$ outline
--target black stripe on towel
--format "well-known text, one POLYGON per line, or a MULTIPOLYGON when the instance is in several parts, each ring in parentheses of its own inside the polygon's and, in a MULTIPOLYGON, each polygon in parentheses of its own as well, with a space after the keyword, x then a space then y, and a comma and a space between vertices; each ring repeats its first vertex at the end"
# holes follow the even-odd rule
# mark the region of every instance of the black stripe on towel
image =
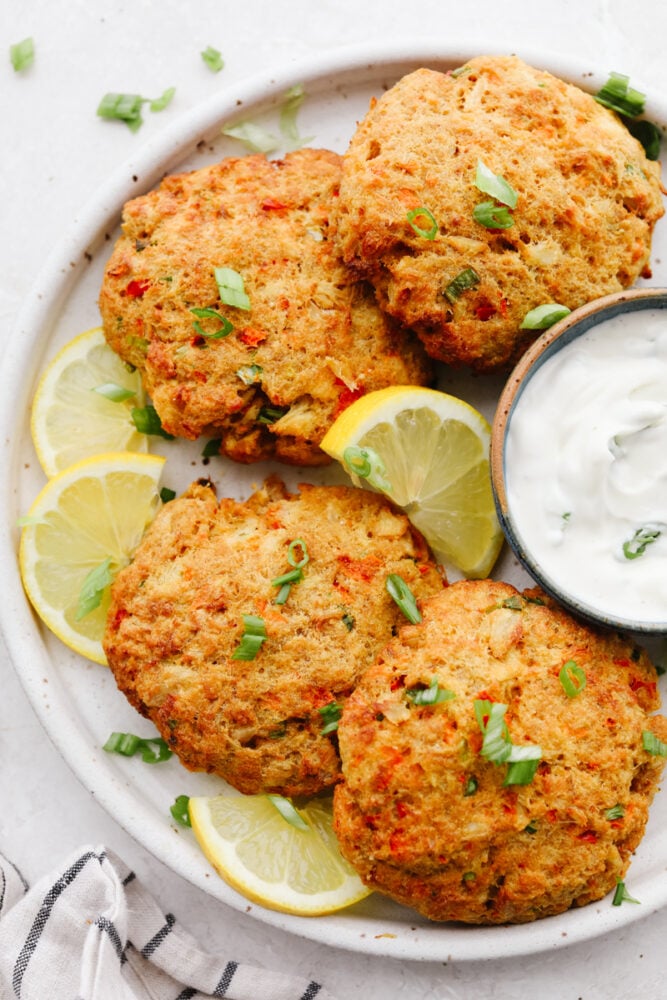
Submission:
POLYGON ((321 989, 321 984, 311 981, 300 999, 301 1000, 313 1000, 313 999, 321 989))
POLYGON ((94 852, 86 852, 68 869, 64 872, 47 893, 34 920, 22 949, 18 957, 14 968, 12 981, 15 997, 20 999, 23 978, 29 963, 33 955, 56 902, 65 889, 72 883, 85 867, 90 860, 94 859, 101 863, 106 856, 104 852, 99 855, 94 852))
POLYGON ((113 946, 120 963, 122 964, 125 959, 124 952, 124 948, 117 930, 113 922, 104 917, 99 917, 95 922, 96 926, 107 935, 113 946))
POLYGON ((194 988, 190 987, 186 987, 174 1000, 189 1000, 196 995, 198 991, 194 988))
POLYGON ((149 959, 170 933, 175 923, 175 918, 173 914, 167 913, 165 919, 165 923, 155 935, 146 944, 141 950, 141 954, 145 959, 149 959))
POLYGON ((225 968, 222 976, 212 994, 215 997, 224 997, 235 973, 238 966, 238 963, 234 961, 229 961, 225 968))

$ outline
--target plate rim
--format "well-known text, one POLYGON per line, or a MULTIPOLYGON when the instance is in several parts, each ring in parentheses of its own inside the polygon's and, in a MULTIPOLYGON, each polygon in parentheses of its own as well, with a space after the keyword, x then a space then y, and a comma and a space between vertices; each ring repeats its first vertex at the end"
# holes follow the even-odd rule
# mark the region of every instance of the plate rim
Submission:
MULTIPOLYGON (((49 708, 45 704, 43 677, 49 674, 50 655, 23 590, 17 565, 18 517, 16 479, 21 455, 12 433, 16 413, 25 414, 32 383, 17 377, 26 374, 39 339, 46 347, 56 318, 86 266, 86 252, 112 222, 116 226, 122 204, 183 159, 188 149, 223 121, 238 115, 239 108, 268 105, 295 84, 313 85, 354 73, 369 83, 385 73, 395 79, 400 66, 459 64, 475 53, 500 54, 495 45, 481 48, 479 41, 457 40, 456 47, 418 38, 399 43, 358 44, 338 47, 227 85, 147 139, 101 183, 45 259, 16 319, 2 361, 4 393, 0 394, 0 428, 5 470, 0 491, 0 558, 4 558, 5 574, 0 624, 12 665, 45 732, 81 784, 137 843, 167 867, 223 904, 292 934, 349 951, 417 961, 476 961, 532 955, 587 941, 644 918, 667 903, 667 885, 642 886, 643 907, 612 908, 607 898, 576 911, 581 927, 572 938, 567 930, 568 913, 527 924, 495 927, 471 927, 448 924, 410 924, 396 936, 388 933, 382 918, 355 916, 355 908, 325 917, 312 918, 296 917, 254 906, 220 880, 212 884, 198 848, 170 825, 161 827, 150 846, 142 832, 155 826, 154 810, 134 794, 131 817, 120 818, 128 790, 85 739, 84 733, 71 726, 59 731, 53 722, 66 707, 66 690, 60 682, 49 684, 49 708)), ((584 86, 603 82, 604 74, 569 56, 521 48, 514 54, 564 79, 584 86)), ((667 109, 648 96, 646 114, 666 123, 667 109)))

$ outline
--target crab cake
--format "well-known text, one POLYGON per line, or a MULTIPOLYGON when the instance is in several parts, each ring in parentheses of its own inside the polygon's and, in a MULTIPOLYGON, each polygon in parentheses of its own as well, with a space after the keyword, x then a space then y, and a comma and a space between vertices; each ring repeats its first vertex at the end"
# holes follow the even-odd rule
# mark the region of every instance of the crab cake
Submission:
POLYGON ((358 127, 345 156, 339 203, 338 240, 345 261, 373 282, 382 308, 418 333, 431 356, 451 365, 466 365, 479 372, 501 369, 514 362, 538 334, 520 327, 527 313, 541 304, 556 303, 574 309, 595 298, 631 285, 638 276, 648 277, 652 229, 663 212, 658 163, 650 161, 619 118, 586 93, 513 57, 478 57, 451 75, 423 68, 404 76, 375 103, 358 127), (483 173, 504 179, 516 193, 516 206, 505 190, 484 190, 476 185, 479 162, 483 173))
POLYGON ((572 619, 537 589, 520 593, 510 585, 486 580, 457 582, 422 605, 423 623, 403 628, 365 675, 346 704, 338 730, 344 780, 334 791, 334 824, 344 856, 356 867, 365 883, 434 920, 486 924, 530 921, 602 898, 622 880, 641 838, 666 758, 645 750, 644 734, 667 740, 667 718, 649 714, 659 707, 655 670, 646 653, 616 634, 596 632, 572 619))
POLYGON ((433 373, 417 338, 408 335, 378 309, 371 287, 353 277, 338 256, 329 232, 329 216, 338 191, 342 158, 326 150, 302 149, 276 162, 259 155, 228 159, 192 172, 165 178, 157 189, 124 205, 123 231, 106 266, 99 302, 107 342, 127 362, 137 367, 166 431, 191 440, 203 434, 221 439, 221 453, 243 463, 272 458, 298 465, 319 465, 330 460, 317 446, 336 415, 358 395, 393 384, 428 384, 433 373), (228 284, 241 285, 247 301, 227 289, 228 284))
POLYGON ((279 480, 270 480, 247 501, 217 500, 210 483, 194 483, 182 497, 165 504, 148 530, 132 562, 115 579, 103 647, 118 685, 132 704, 152 721, 186 768, 216 773, 244 793, 311 794, 334 783, 340 775, 336 736, 321 732, 332 721, 364 670, 405 619, 385 589, 387 574, 399 573, 419 599, 435 594, 445 585, 423 542, 403 514, 396 513, 382 497, 351 487, 301 486, 298 494, 289 494, 279 480), (257 639, 243 639, 244 631, 259 631, 257 639))

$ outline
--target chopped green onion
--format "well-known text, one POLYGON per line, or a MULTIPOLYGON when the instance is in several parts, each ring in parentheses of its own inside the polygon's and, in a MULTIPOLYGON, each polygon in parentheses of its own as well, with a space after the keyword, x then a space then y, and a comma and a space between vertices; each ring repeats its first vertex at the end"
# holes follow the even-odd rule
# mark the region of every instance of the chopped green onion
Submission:
POLYGON ((372 486, 385 492, 391 492, 391 484, 386 478, 386 468, 379 454, 372 448, 351 445, 344 449, 343 456, 343 462, 349 473, 367 481, 372 486))
POLYGON ((514 188, 500 175, 496 175, 484 164, 482 160, 478 160, 477 165, 475 181, 475 186, 484 193, 490 195, 496 200, 507 206, 511 209, 515 209, 518 199, 518 194, 514 188))
POLYGON ((554 303, 547 303, 536 307, 529 311, 524 317, 520 325, 520 329, 528 329, 541 330, 546 329, 566 316, 570 313, 570 308, 554 303))
POLYGON ((662 532, 660 528, 650 525, 646 525, 636 530, 632 538, 623 544, 623 550, 624 556, 628 559, 634 559, 643 555, 648 545, 656 541, 662 532))
POLYGON ((440 687, 437 677, 433 677, 428 688, 415 688, 407 689, 405 693, 407 698, 411 700, 415 705, 434 705, 456 698, 455 693, 451 690, 440 687))
POLYGON ((27 69, 34 63, 34 43, 32 37, 27 37, 21 41, 10 46, 10 58, 14 71, 19 72, 27 69))
POLYGON ((514 225, 514 220, 508 208, 503 205, 498 205, 494 202, 489 200, 477 204, 473 210, 473 219, 478 223, 489 229, 508 229, 514 225))
POLYGON ((422 617, 418 609, 414 595, 407 584, 399 574, 388 574, 386 581, 386 590, 409 621, 413 624, 421 623, 422 617))
POLYGON ((159 495, 163 505, 175 499, 176 495, 176 491, 166 487, 160 488, 159 495))
POLYGON ((645 102, 645 95, 634 89, 629 87, 629 76, 612 72, 608 80, 600 90, 594 95, 594 99, 599 103, 621 114, 633 118, 643 113, 645 102))
POLYGON ((132 131, 137 131, 143 122, 141 110, 145 100, 140 95, 110 92, 104 95, 97 108, 97 115, 108 120, 119 120, 125 122, 132 131))
POLYGON ((276 150, 279 146, 279 142, 274 135, 255 123, 249 121, 222 128, 222 133, 227 136, 238 140, 244 144, 251 152, 267 154, 276 150))
POLYGON ((644 730, 642 733, 642 745, 644 750, 651 755, 667 757, 667 744, 657 737, 653 732, 644 730))
POLYGON ((253 615, 243 615, 244 631, 239 644, 232 655, 232 659, 249 661, 254 659, 267 637, 265 623, 261 617, 253 615))
POLYGON ((605 818, 610 821, 613 821, 624 817, 625 813, 625 809, 619 802, 615 806, 605 811, 605 818))
POLYGON ((348 631, 352 631, 356 624, 354 616, 350 612, 345 612, 342 616, 342 620, 344 624, 348 631))
POLYGON ((284 605, 288 598, 291 591, 292 583, 284 583, 281 587, 273 603, 277 605, 284 605))
POLYGON ((220 299, 223 304, 247 311, 251 308, 249 298, 244 289, 244 280, 240 273, 230 267, 215 267, 214 274, 220 299))
POLYGON ((338 729, 338 724, 342 714, 342 706, 333 701, 318 709, 318 711, 322 717, 323 725, 320 732, 323 736, 338 729))
POLYGON ((568 698, 573 698, 580 694, 586 686, 587 680, 583 669, 578 666, 574 660, 569 660, 564 664, 559 673, 559 680, 568 698))
POLYGON ((289 89, 286 94, 280 112, 280 130, 283 136, 287 141, 288 149, 295 150, 307 144, 313 137, 302 137, 299 133, 296 120, 298 111, 305 97, 305 92, 302 84, 297 84, 289 89))
POLYGON ((640 904, 639 900, 633 897, 628 893, 624 882, 617 878, 616 889, 612 901, 612 905, 617 906, 621 905, 624 902, 628 902, 636 904, 640 904))
POLYGON ((219 321, 221 325, 218 329, 212 332, 206 332, 197 320, 193 321, 193 326, 199 335, 208 339, 220 339, 228 336, 234 329, 233 324, 216 310, 212 308, 191 308, 189 311, 199 319, 206 318, 215 319, 219 321))
POLYGON ((639 120, 626 120, 625 124, 629 131, 640 143, 644 149, 647 159, 654 161, 659 159, 662 134, 658 126, 651 122, 644 119, 639 120))
POLYGON ((102 748, 107 752, 112 752, 130 757, 140 752, 143 761, 147 763, 156 763, 166 761, 172 756, 172 752, 162 737, 142 738, 130 733, 113 732, 102 748))
POLYGON ((508 705, 477 699, 474 703, 475 714, 484 738, 480 754, 495 764, 508 763, 504 786, 529 784, 533 779, 542 755, 541 747, 534 745, 516 745, 512 743, 504 718, 508 705))
POLYGON ((478 788, 478 784, 477 780, 473 776, 469 776, 466 781, 463 792, 464 797, 469 797, 473 795, 477 792, 478 788))
POLYGON ((538 825, 537 821, 533 819, 529 821, 529 822, 524 828, 524 832, 531 834, 537 833, 538 829, 538 825))
POLYGON ((149 105, 151 111, 158 112, 165 109, 171 102, 175 93, 175 87, 171 87, 166 89, 160 97, 155 99, 150 100, 149 105))
POLYGON ((271 586, 282 586, 285 584, 290 584, 300 582, 303 578, 303 573, 301 568, 296 568, 271 580, 271 586))
POLYGON ((438 225, 432 212, 426 206, 421 206, 408 212, 406 217, 411 227, 417 235, 428 240, 434 240, 438 232, 438 225), (417 220, 422 219, 428 222, 428 226, 420 226, 417 220))
POLYGON ((273 424, 282 418, 288 411, 289 407, 282 408, 278 407, 266 406, 261 408, 256 418, 256 423, 273 424))
POLYGON ((75 621, 79 621, 100 606, 104 592, 114 579, 111 570, 112 557, 107 557, 104 561, 90 571, 85 577, 79 595, 75 617, 75 621))
POLYGON ((269 794, 267 798, 285 820, 297 829, 308 831, 310 828, 289 800, 281 795, 269 794))
POLYGON ((131 417, 134 424, 138 431, 145 434, 159 436, 171 441, 175 437, 163 429, 159 415, 152 405, 148 405, 142 408, 134 407, 131 412, 131 417))
POLYGON ((298 538, 289 543, 288 550, 287 559, 290 565, 299 569, 303 568, 309 561, 309 556, 306 544, 302 539, 298 538), (294 555, 297 549, 301 549, 301 554, 300 558, 294 555))
POLYGON ((455 303, 463 292, 472 288, 479 284, 481 279, 474 269, 470 267, 461 271, 445 288, 443 294, 452 304, 455 303))
POLYGON ((280 724, 270 731, 269 730, 268 737, 269 739, 276 740, 281 739, 285 737, 287 733, 287 726, 286 722, 281 722, 280 724))
POLYGON ((520 595, 512 595, 511 597, 504 599, 499 607, 507 609, 521 611, 523 610, 523 601, 520 595))
POLYGON ((103 396, 113 402, 122 402, 137 395, 134 390, 130 390, 113 382, 108 382, 95 387, 91 390, 103 396))
POLYGON ((251 385, 259 381, 259 377, 263 371, 262 365, 252 364, 251 365, 243 366, 236 371, 236 374, 245 385, 251 385))
POLYGON ((209 439, 204 446, 201 453, 202 457, 209 458, 219 455, 222 442, 221 438, 209 439))
POLYGON ((189 813, 189 796, 185 795, 178 795, 170 808, 170 812, 175 821, 181 825, 190 828, 191 824, 189 813))
POLYGON ((470 72, 470 67, 466 64, 465 64, 451 71, 450 76, 455 79, 469 72, 470 72))
POLYGON ((202 59, 209 69, 213 72, 218 73, 224 66, 224 61, 219 50, 209 45, 206 49, 201 52, 202 59))

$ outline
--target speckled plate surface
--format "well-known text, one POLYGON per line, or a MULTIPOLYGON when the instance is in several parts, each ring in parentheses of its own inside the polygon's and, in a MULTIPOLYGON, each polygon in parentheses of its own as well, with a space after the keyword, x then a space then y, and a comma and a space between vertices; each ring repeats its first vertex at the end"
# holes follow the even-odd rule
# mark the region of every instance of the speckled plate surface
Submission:
MULTIPOLYGON (((174 871, 228 905, 295 934, 344 949, 416 960, 485 960, 550 950, 606 933, 667 904, 667 842, 660 833, 667 820, 667 792, 657 797, 644 841, 631 866, 627 885, 643 905, 612 907, 610 899, 529 925, 487 928, 432 924, 376 895, 335 916, 301 919, 253 906, 217 878, 199 850, 191 832, 175 826, 168 809, 177 794, 212 794, 222 786, 218 778, 187 773, 175 759, 156 768, 105 754, 100 748, 112 730, 147 732, 147 726, 119 694, 110 672, 71 653, 39 626, 23 594, 17 566, 18 519, 44 483, 29 437, 29 407, 37 376, 58 348, 80 331, 99 324, 96 301, 104 264, 118 227, 123 201, 153 187, 166 172, 197 167, 231 153, 240 154, 239 146, 219 134, 222 124, 241 118, 263 119, 275 127, 278 106, 288 88, 303 83, 307 97, 299 113, 299 129, 317 145, 343 152, 370 99, 411 69, 424 65, 449 70, 485 49, 466 47, 450 48, 420 43, 379 50, 367 47, 341 50, 217 94, 143 146, 135 157, 113 173, 45 264, 8 343, 3 364, 0 421, 4 471, 0 504, 0 555, 4 572, 0 620, 14 666, 44 727, 80 781, 136 840, 174 871)), ((204 471, 215 480, 220 495, 244 496, 270 471, 269 466, 240 467, 217 458, 204 471)), ((492 418, 502 385, 498 378, 478 379, 448 373, 439 386, 464 398, 492 418)), ((199 445, 171 442, 158 449, 168 456, 166 483, 179 490, 204 472, 199 445)), ((606 80, 607 68, 554 64, 543 54, 521 50, 523 59, 593 91, 606 80)), ((667 229, 656 231, 653 284, 667 285, 667 229)), ((521 586, 529 581, 510 553, 506 551, 493 574, 521 586)), ((333 481, 341 473, 311 469, 297 478, 293 470, 279 469, 286 480, 333 481)), ((661 124, 667 122, 667 107, 648 97, 647 116, 661 124)))

